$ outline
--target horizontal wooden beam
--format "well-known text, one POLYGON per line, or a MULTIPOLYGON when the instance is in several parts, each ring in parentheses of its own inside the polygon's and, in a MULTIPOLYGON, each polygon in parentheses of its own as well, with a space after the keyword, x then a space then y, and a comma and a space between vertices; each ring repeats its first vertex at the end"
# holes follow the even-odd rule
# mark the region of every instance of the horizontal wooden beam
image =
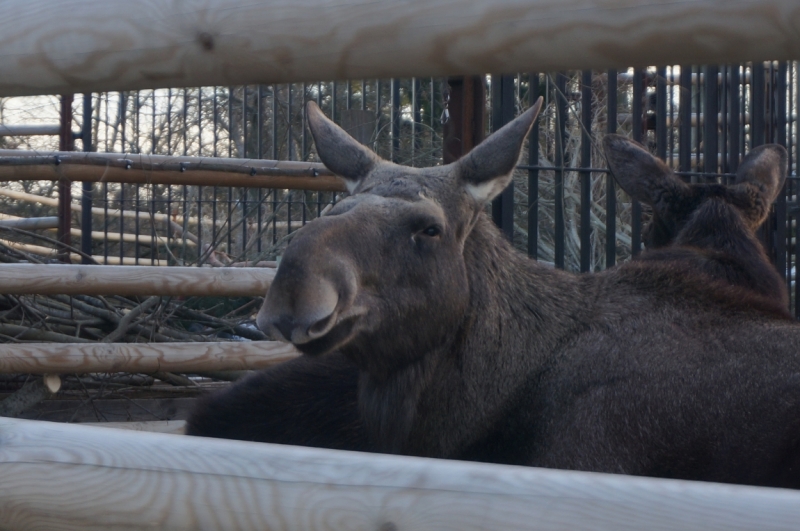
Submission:
MULTIPOLYGON (((148 266, 127 266, 123 267, 69 264, 0 264, 0 293, 12 295, 23 294, 50 295, 54 294, 75 295, 176 296, 265 296, 277 269, 269 267, 167 267, 154 269, 148 266)), ((141 261, 149 263, 149 258, 141 261)))
POLYGON ((0 215, 0 227, 13 228, 29 231, 45 229, 54 229, 58 227, 59 220, 57 216, 47 217, 42 217, 24 218, 6 215, 0 215))
POLYGON ((51 135, 58 135, 60 132, 60 124, 17 125, 15 124, 0 124, 0 136, 28 136, 51 135))
POLYGON ((220 186, 311 190, 340 192, 347 190, 342 181, 320 163, 264 160, 256 159, 231 159, 204 157, 182 157, 104 153, 51 152, 45 154, 27 151, 0 150, 0 181, 29 180, 56 180, 64 178, 74 181, 177 185, 220 186))
POLYGON ((173 372, 197 372, 262 369, 296 357, 300 354, 289 344, 270 341, 244 342, 225 342, 125 343, 34 343, 4 344, 0 350, 0 374, 61 374, 107 372, 153 373, 158 371, 173 372))
POLYGON ((796 491, 428 459, 199 438, 169 434, 125 431, 96 427, 2 418, 0 422, 0 521, 6 529, 106 530, 111 529, 142 530, 147 529, 241 531, 272 529, 402 531, 427 530, 457 531, 520 529, 544 531, 574 529, 599 531, 668 530, 702 531, 783 530, 795 529, 800 518, 800 494, 796 491))
POLYGON ((497 0, 490 2, 454 2, 422 0, 395 2, 312 0, 220 0, 202 4, 154 3, 150 0, 69 0, 6 0, 0 26, 0 96, 130 90, 164 87, 222 86, 343 79, 441 76, 678 64, 731 63, 766 60, 790 60, 800 58, 800 4, 795 0, 697 0, 689 2, 624 0, 497 0))

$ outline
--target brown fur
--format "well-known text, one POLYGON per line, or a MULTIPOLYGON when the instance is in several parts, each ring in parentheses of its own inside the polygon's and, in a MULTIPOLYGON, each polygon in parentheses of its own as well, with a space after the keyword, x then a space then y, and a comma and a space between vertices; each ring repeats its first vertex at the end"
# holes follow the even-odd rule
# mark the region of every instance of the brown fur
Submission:
MULTIPOLYGON (((286 251, 258 319, 261 328, 290 340, 308 356, 344 356, 337 366, 357 378, 358 417, 345 422, 365 427, 366 448, 383 452, 596 471, 800 488, 800 330, 779 304, 746 288, 713 278, 680 259, 631 262, 597 275, 576 275, 543 267, 513 249, 484 214, 484 205, 506 185, 538 107, 523 114, 453 165, 426 169, 405 168, 378 159, 329 122, 313 104, 308 105, 309 121, 323 162, 345 176, 354 194, 299 232, 286 251)), ((226 414, 243 423, 265 424, 258 409, 263 402, 251 381, 247 402, 222 394, 214 411, 198 410, 189 422, 189 433, 215 436, 214 421, 226 414)), ((314 433, 261 439, 300 444, 314 433)), ((309 416, 348 416, 322 405, 309 416)))

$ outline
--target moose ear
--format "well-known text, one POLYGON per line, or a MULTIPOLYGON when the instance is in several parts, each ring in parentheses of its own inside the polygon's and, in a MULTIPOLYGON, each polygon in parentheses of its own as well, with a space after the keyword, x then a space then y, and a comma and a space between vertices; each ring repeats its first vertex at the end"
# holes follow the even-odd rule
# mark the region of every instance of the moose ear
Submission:
POLYGON ((787 152, 782 146, 775 144, 767 144, 752 149, 742 161, 738 169, 733 185, 728 187, 732 200, 739 208, 747 222, 755 229, 763 223, 769 213, 772 204, 782 189, 787 175, 788 167, 788 157, 787 152))
POLYGON ((742 161, 736 174, 735 183, 759 183, 763 188, 763 194, 766 201, 770 204, 775 200, 783 186, 788 170, 788 155, 785 148, 776 144, 767 144, 752 149, 742 161))
POLYGON ((359 183, 381 160, 375 153, 358 142, 332 121, 327 118, 315 102, 309 101, 306 107, 309 125, 320 159, 326 167, 344 179, 348 191, 352 194, 359 183))
POLYGON ((652 155, 640 144, 621 135, 609 134, 604 139, 603 144, 608 166, 620 187, 633 198, 651 206, 658 214, 668 214, 670 203, 690 193, 689 185, 685 183, 664 163, 652 155))
POLYGON ((477 146, 463 158, 456 162, 458 172, 465 185, 467 191, 472 198, 481 205, 497 196, 511 181, 513 171, 519 159, 523 143, 541 109, 543 99, 541 96, 530 109, 498 130, 477 146))

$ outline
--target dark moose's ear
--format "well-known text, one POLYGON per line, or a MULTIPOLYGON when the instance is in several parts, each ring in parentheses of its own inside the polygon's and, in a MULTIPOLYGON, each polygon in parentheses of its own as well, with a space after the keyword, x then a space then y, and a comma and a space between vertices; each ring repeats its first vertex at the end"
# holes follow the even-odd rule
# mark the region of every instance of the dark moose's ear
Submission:
POLYGON ((344 179, 349 192, 352 194, 359 183, 381 160, 375 153, 354 139, 332 121, 327 118, 315 102, 309 101, 306 107, 309 126, 314 139, 318 155, 326 167, 344 179))
POLYGON ((640 144, 621 135, 609 134, 603 140, 604 149, 609 168, 620 187, 633 198, 653 207, 654 211, 660 214, 669 215, 669 205, 683 196, 690 194, 690 187, 685 183, 664 163, 652 155, 640 144))
POLYGON ((522 148, 523 143, 541 108, 544 99, 540 97, 531 108, 487 138, 463 158, 454 163, 468 193, 478 204, 482 205, 496 196, 507 186, 512 177, 512 173, 518 161, 522 148))
POLYGON ((740 205, 740 209, 747 220, 753 227, 758 227, 766 218, 773 203, 782 189, 787 175, 788 167, 788 155, 786 149, 776 144, 768 144, 753 148, 742 161, 738 169, 735 180, 735 184, 729 187, 732 193, 736 193, 734 201, 740 205))

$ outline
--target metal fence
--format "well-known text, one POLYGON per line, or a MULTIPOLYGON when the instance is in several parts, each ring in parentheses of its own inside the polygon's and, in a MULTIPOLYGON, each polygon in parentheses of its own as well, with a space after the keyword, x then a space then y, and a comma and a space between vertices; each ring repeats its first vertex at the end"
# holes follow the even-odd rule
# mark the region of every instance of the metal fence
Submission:
MULTIPOLYGON (((731 178, 743 153, 764 142, 777 142, 789 148, 791 177, 762 236, 779 271, 784 271, 790 287, 793 311, 800 315, 800 289, 794 281, 800 251, 795 244, 798 208, 796 176, 800 69, 794 62, 711 66, 678 66, 601 72, 535 73, 479 78, 478 104, 491 119, 475 121, 479 138, 521 112, 541 94, 546 101, 511 187, 492 205, 493 216, 517 247, 534 257, 574 271, 599 271, 641 251, 641 229, 649 213, 615 187, 607 172, 599 145, 604 134, 615 131, 640 141, 687 179, 698 182, 731 178)), ((404 164, 427 166, 442 163, 448 122, 459 119, 460 108, 450 104, 450 85, 442 79, 405 79, 266 86, 218 87, 93 94, 85 103, 75 100, 73 129, 85 131, 86 147, 99 151, 316 161, 316 154, 304 118, 304 101, 314 98, 337 123, 358 122, 369 134, 362 140, 383 157, 404 164)), ((280 255, 291 233, 337 199, 335 193, 248 189, 101 183, 93 187, 93 254, 109 262, 192 264, 208 260, 207 248, 228 255, 232 261, 270 259, 280 255)), ((0 212, 27 216, 49 214, 54 209, 0 198, 0 212)), ((50 195, 53 183, 24 183, 28 192, 50 195)), ((11 142, 24 147, 24 137, 9 137, 11 142)), ((23 183, 7 183, 6 187, 22 187, 23 183)))

